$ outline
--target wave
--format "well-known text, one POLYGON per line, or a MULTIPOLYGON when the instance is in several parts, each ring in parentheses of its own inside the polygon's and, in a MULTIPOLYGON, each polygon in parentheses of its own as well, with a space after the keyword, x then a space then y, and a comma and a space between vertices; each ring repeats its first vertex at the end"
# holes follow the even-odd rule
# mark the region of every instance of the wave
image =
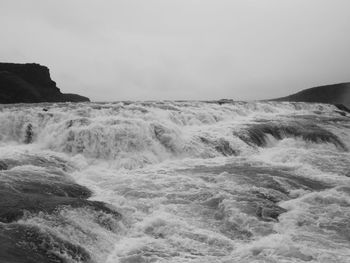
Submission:
POLYGON ((51 155, 41 156, 34 153, 27 153, 11 156, 2 153, 1 159, 2 167, 0 171, 0 241, 1 245, 0 254, 0 259, 10 262, 31 262, 35 263, 58 262, 101 262, 103 248, 108 246, 112 249, 117 236, 122 232, 121 214, 105 203, 88 199, 92 196, 91 190, 76 183, 67 172, 75 169, 65 160, 51 155), (105 241, 107 236, 113 240, 109 242, 105 241))
POLYGON ((290 137, 298 137, 303 139, 303 140, 315 143, 331 143, 343 150, 346 151, 348 150, 344 143, 342 142, 340 138, 331 132, 324 129, 314 124, 301 123, 297 122, 293 122, 285 124, 281 123, 259 124, 252 125, 246 130, 246 134, 239 136, 242 140, 249 144, 254 144, 261 147, 268 145, 268 136, 271 136, 276 139, 279 140, 290 137))
POLYGON ((299 262, 303 261, 326 262, 347 262, 349 233, 345 230, 349 216, 349 117, 331 105, 299 103, 214 101, 208 102, 164 102, 135 102, 25 105, 5 106, 0 109, 0 241, 6 251, 0 250, 0 258, 10 261, 31 262, 223 262, 299 262))
POLYGON ((107 104, 59 104, 44 108, 31 106, 27 106, 23 108, 10 107, 2 108, 0 113, 1 129, 0 141, 5 143, 11 141, 19 143, 38 143, 51 150, 73 154, 82 154, 87 157, 105 160, 113 160, 116 166, 128 168, 142 167, 148 164, 159 163, 168 159, 181 159, 190 157, 207 158, 222 156, 238 155, 247 151, 246 143, 250 145, 265 146, 267 142, 267 136, 271 135, 276 139, 281 139, 292 136, 301 138, 314 143, 332 143, 343 150, 347 150, 345 144, 335 135, 323 128, 313 124, 309 125, 291 121, 286 124, 256 124, 245 127, 245 123, 252 119, 265 118, 277 114, 282 117, 291 113, 310 114, 317 116, 329 115, 334 117, 338 115, 334 106, 320 104, 261 102, 251 103, 237 102, 221 103, 207 102, 145 102, 133 103, 122 102, 107 104))

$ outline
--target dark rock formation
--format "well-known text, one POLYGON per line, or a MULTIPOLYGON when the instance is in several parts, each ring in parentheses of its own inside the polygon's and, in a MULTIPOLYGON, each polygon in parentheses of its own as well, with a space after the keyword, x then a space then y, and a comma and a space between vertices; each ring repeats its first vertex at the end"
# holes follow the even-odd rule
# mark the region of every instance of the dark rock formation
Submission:
POLYGON ((343 105, 347 108, 350 108, 350 83, 339 83, 341 84, 336 84, 310 88, 289 96, 276 99, 274 100, 279 101, 285 101, 306 102, 324 103, 333 104, 343 105))
POLYGON ((80 102, 89 101, 89 99, 88 98, 77 94, 65 93, 66 94, 62 94, 65 101, 74 102, 80 102))
POLYGON ((48 67, 37 64, 24 64, 4 63, 0 63, 0 103, 27 103, 50 102, 78 102, 89 101, 89 98, 74 94, 62 94, 54 81, 51 79, 48 67))

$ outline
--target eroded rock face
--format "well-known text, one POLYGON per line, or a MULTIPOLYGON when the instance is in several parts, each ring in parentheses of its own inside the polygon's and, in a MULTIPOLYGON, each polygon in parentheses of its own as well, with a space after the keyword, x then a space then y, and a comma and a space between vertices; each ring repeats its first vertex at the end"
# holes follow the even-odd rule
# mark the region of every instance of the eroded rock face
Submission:
POLYGON ((51 79, 48 67, 37 64, 26 64, 4 63, 0 63, 0 103, 27 103, 50 102, 80 102, 89 101, 89 98, 74 94, 63 94, 57 86, 55 82, 51 79))

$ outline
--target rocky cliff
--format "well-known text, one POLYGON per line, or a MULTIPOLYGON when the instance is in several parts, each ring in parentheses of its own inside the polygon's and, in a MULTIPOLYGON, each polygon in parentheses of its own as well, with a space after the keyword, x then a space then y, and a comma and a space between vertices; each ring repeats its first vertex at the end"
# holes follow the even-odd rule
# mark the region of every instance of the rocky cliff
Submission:
POLYGON ((0 63, 0 103, 27 103, 50 102, 78 102, 89 101, 89 98, 74 94, 63 94, 57 86, 55 82, 51 79, 48 67, 37 64, 24 64, 4 63, 0 63))

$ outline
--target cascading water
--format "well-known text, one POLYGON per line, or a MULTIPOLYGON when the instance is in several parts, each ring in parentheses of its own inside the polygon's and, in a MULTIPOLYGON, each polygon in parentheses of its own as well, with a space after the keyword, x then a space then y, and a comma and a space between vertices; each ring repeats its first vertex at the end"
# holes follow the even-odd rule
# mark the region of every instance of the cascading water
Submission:
POLYGON ((319 104, 268 102, 163 102, 127 102, 107 103, 11 105, 0 108, 0 225, 0 261, 9 262, 119 262, 123 263, 148 262, 350 262, 350 118, 331 105, 319 104))

